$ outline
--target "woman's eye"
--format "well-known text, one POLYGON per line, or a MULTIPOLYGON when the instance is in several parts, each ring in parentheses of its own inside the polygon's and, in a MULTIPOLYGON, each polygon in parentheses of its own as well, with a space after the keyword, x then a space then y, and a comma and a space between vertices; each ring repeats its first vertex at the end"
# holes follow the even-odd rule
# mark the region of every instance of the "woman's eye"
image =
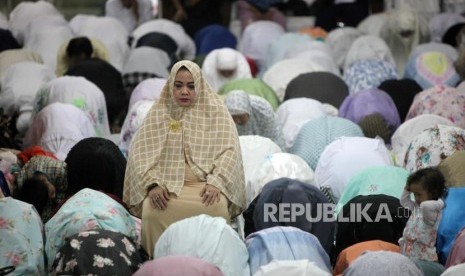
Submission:
POLYGON ((190 85, 187 87, 191 90, 194 90, 195 88, 195 86, 194 85, 190 85))
POLYGON ((180 89, 182 88, 182 85, 180 84, 175 84, 175 88, 180 89))

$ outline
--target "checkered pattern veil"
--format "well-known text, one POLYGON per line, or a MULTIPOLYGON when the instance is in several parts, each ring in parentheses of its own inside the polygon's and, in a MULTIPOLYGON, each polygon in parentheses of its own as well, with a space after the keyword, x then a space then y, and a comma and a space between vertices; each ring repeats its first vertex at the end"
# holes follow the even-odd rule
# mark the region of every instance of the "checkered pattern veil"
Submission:
POLYGON ((147 186, 154 183, 166 187, 169 191, 179 195, 184 183, 184 168, 186 160, 192 170, 201 180, 217 187, 229 200, 229 210, 231 217, 239 215, 245 204, 245 184, 241 153, 236 127, 227 109, 224 104, 201 75, 201 70, 195 63, 188 61, 180 61, 173 66, 167 83, 163 89, 160 99, 150 110, 142 125, 135 135, 129 153, 125 179, 123 201, 131 206, 138 205, 145 198, 147 186), (186 108, 178 106, 172 95, 173 86, 176 74, 181 67, 186 67, 191 73, 194 79, 196 97, 193 104, 186 108), (180 123, 181 128, 172 127, 180 123))

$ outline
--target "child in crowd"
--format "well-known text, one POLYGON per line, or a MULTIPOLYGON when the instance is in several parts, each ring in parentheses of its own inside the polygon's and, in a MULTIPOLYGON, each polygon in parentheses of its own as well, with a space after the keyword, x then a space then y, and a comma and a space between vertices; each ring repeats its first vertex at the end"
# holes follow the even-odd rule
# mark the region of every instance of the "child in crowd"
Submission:
POLYGON ((446 194, 445 180, 440 171, 436 168, 425 168, 412 173, 408 178, 400 202, 403 207, 410 209, 412 213, 407 223, 403 233, 403 237, 399 241, 401 253, 412 259, 431 261, 438 261, 438 259, 435 246, 438 226, 444 204, 442 197, 446 194), (410 200, 411 192, 414 195, 415 201, 410 200))
POLYGON ((37 171, 33 175, 32 177, 25 180, 17 195, 15 198, 33 205, 36 209, 39 214, 43 214, 42 213, 47 205, 51 200, 53 209, 56 205, 55 196, 56 198, 56 190, 54 185, 48 180, 47 175, 41 172, 37 171))

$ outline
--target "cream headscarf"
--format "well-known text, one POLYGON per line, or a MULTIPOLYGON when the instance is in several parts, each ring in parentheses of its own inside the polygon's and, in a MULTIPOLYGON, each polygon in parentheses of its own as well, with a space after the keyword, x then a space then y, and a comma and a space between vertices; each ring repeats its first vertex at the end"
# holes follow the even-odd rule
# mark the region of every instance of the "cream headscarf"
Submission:
POLYGON ((404 72, 405 68, 410 52, 420 43, 421 35, 421 21, 417 11, 412 10, 404 8, 406 9, 393 10, 387 13, 386 14, 386 20, 381 30, 380 37, 385 40, 386 43, 390 48, 396 64, 398 72, 401 76, 404 72), (403 38, 400 33, 404 31, 409 31, 413 33, 409 36, 403 38))
POLYGON ((145 198, 147 186, 155 183, 168 189, 168 191, 179 195, 184 184, 184 171, 186 162, 198 178, 218 188, 230 200, 229 209, 231 217, 238 216, 245 205, 245 184, 241 153, 236 127, 226 107, 202 76, 200 68, 194 63, 190 61, 180 61, 173 66, 167 83, 163 89, 160 99, 151 109, 139 130, 134 137, 129 153, 125 179, 123 201, 131 206, 138 205, 145 198), (196 98, 193 104, 189 107, 185 108, 178 106, 172 95, 173 88, 176 74, 181 67, 186 67, 191 73, 194 79, 196 98))

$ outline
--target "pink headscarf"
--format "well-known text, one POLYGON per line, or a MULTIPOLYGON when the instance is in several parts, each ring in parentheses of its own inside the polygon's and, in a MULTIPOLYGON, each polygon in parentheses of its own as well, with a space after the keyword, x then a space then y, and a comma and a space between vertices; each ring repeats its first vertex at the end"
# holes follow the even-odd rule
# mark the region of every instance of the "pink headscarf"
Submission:
POLYGON ((429 114, 438 115, 448 119, 456 125, 462 128, 465 128, 465 94, 455 88, 444 86, 436 86, 418 93, 415 97, 406 118, 406 120, 410 119, 422 114, 429 114))
POLYGON ((222 276, 223 274, 217 267, 202 260, 198 258, 187 256, 178 256, 174 255, 164 257, 151 261, 145 263, 133 276, 149 276, 156 275, 160 276, 179 275, 204 276, 222 276))
POLYGON ((447 261, 445 267, 448 268, 448 267, 458 265, 462 263, 465 263, 465 229, 464 227, 457 235, 455 239, 454 243, 447 259, 447 261))

